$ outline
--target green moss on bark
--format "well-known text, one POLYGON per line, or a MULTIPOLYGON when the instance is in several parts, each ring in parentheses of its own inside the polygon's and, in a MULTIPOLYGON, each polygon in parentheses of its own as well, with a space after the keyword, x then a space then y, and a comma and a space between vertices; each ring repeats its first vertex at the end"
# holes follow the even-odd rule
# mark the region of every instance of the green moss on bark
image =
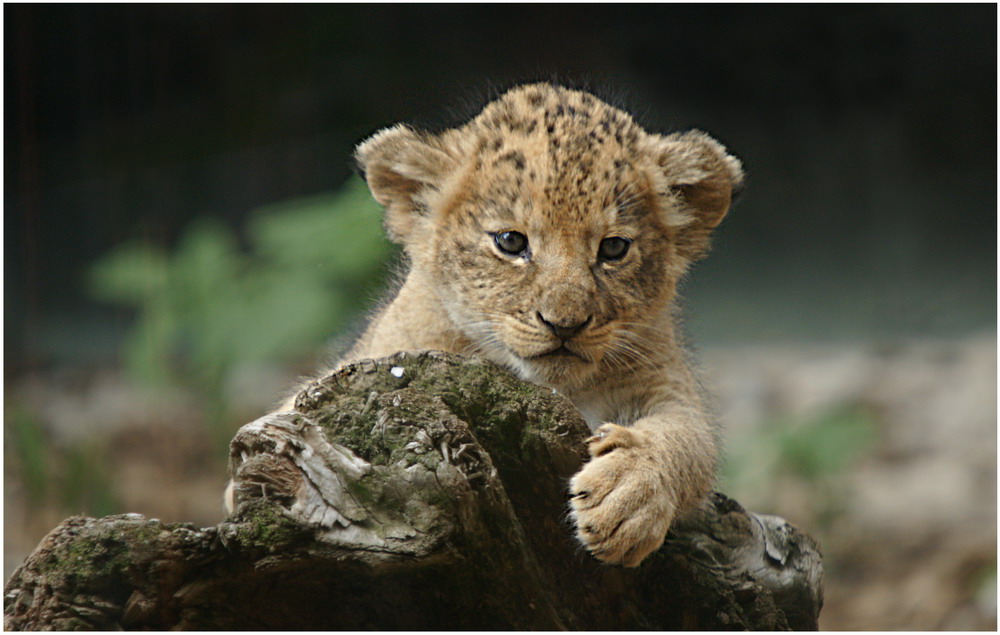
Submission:
POLYGON ((547 456, 546 446, 552 435, 585 434, 586 426, 568 400, 550 390, 522 382, 490 363, 451 356, 402 354, 377 363, 368 361, 351 366, 340 373, 335 381, 327 381, 312 389, 313 397, 300 399, 300 408, 329 431, 331 439, 348 447, 369 462, 382 465, 413 461, 435 470, 437 453, 423 451, 418 447, 405 447, 414 439, 410 424, 431 422, 453 416, 467 423, 477 439, 501 465, 520 464, 547 456))
POLYGON ((293 547, 301 542, 311 538, 310 532, 283 513, 279 506, 262 499, 248 501, 241 511, 241 522, 231 525, 230 542, 247 549, 275 552, 293 547))

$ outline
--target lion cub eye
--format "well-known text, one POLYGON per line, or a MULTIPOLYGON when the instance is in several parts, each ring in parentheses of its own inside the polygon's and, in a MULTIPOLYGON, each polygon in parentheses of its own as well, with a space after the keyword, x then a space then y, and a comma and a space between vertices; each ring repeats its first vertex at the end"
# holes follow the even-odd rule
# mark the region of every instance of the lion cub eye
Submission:
POLYGON ((598 255, 600 259, 607 261, 612 261, 621 260, 627 253, 632 241, 626 238, 617 237, 609 237, 602 240, 599 246, 598 255))
POLYGON ((493 234, 494 241, 498 248, 504 253, 510 255, 521 255, 528 248, 528 239, 524 234, 514 231, 506 231, 493 234))

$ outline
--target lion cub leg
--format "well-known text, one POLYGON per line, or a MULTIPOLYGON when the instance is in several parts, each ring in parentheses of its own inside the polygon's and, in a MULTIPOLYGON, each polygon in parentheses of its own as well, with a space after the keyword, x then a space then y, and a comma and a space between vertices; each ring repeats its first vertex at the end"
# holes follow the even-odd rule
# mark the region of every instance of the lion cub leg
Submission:
POLYGON ((635 567, 646 557, 661 546, 672 521, 678 514, 696 505, 709 491, 714 476, 715 440, 706 422, 664 413, 645 417, 629 428, 610 423, 602 425, 588 441, 591 459, 573 478, 570 485, 571 513, 576 525, 576 536, 594 557, 607 563, 635 567))

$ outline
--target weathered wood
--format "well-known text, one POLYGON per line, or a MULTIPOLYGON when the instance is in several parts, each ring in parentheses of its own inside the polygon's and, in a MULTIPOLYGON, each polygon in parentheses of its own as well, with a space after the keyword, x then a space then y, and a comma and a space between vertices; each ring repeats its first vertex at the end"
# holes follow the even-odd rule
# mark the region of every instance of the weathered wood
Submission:
POLYGON ((439 354, 400 355, 360 362, 312 384, 298 396, 294 411, 269 415, 241 428, 231 446, 237 508, 235 516, 212 528, 162 524, 134 514, 97 519, 73 517, 55 529, 8 581, 5 592, 6 629, 645 629, 815 629, 821 599, 821 560, 816 543, 780 518, 754 515, 718 493, 700 509, 677 520, 663 548, 636 570, 599 564, 577 546, 566 518, 566 482, 585 458, 586 425, 568 399, 522 382, 488 363, 439 354))

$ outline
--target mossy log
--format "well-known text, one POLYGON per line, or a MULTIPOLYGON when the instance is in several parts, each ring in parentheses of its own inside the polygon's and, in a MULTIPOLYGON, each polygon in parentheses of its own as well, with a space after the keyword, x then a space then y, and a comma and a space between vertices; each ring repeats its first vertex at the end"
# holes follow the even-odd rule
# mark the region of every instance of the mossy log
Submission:
POLYGON ((163 523, 134 514, 94 519, 74 516, 55 528, 5 585, 6 629, 321 629, 325 630, 634 629, 816 629, 821 600, 821 557, 814 541, 778 517, 754 515, 721 494, 713 494, 699 510, 677 519, 663 547, 635 570, 600 564, 577 546, 565 514, 567 481, 585 459, 586 425, 567 398, 522 382, 488 363, 426 352, 358 362, 311 384, 298 397, 293 411, 269 415, 243 427, 232 442, 231 471, 235 479, 236 514, 215 528, 163 523))

